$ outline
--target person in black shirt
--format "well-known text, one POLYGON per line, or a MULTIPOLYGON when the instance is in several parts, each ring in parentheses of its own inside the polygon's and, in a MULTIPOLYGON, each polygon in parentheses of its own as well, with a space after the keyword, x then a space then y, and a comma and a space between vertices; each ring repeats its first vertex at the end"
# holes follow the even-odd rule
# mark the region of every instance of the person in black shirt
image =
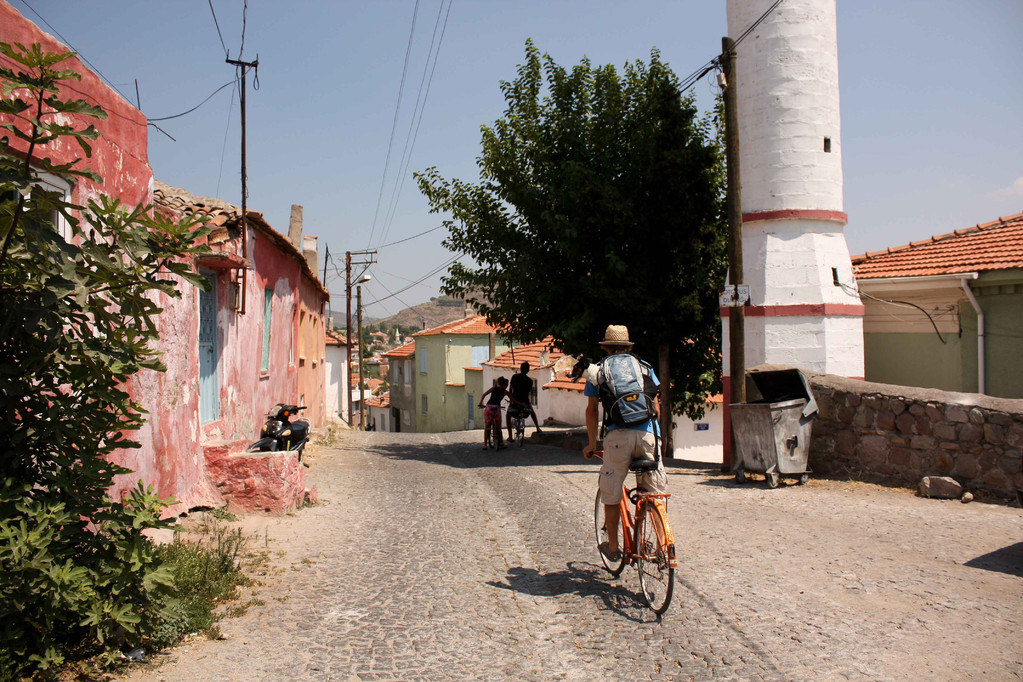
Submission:
POLYGON ((520 373, 513 375, 510 384, 510 392, 511 405, 507 412, 506 422, 507 424, 509 441, 514 440, 512 424, 513 412, 518 411, 530 414, 537 433, 541 433, 536 415, 531 405, 531 393, 534 381, 528 375, 530 368, 528 361, 520 364, 520 373))

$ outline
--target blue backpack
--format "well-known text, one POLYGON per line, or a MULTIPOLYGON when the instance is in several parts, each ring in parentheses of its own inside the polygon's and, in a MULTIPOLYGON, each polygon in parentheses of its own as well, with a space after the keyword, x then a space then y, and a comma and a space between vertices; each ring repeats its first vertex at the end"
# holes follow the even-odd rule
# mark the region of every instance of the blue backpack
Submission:
POLYGON ((608 421, 618 427, 635 426, 655 417, 652 405, 657 392, 649 366, 630 353, 618 353, 607 356, 601 363, 596 376, 596 384, 600 400, 603 406, 605 425, 608 421))

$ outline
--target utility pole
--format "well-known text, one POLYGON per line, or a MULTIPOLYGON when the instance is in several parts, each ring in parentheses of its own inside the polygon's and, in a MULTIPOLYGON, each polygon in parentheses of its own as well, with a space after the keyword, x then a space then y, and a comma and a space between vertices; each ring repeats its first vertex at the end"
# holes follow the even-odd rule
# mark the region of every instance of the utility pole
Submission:
MULTIPOLYGON (((240 96, 241 130, 241 202, 242 224, 241 236, 243 260, 247 258, 247 174, 246 151, 246 92, 247 70, 251 68, 256 68, 258 73, 258 55, 256 61, 248 62, 227 58, 225 62, 234 65, 240 70, 241 81, 240 96)), ((241 268, 241 276, 240 313, 245 315, 246 309, 247 269, 241 268)))
MULTIPOLYGON (((346 295, 346 354, 347 358, 345 374, 345 388, 348 392, 347 422, 351 428, 353 415, 351 383, 352 373, 351 368, 352 360, 351 353, 352 343, 351 324, 352 320, 351 311, 351 293, 353 284, 352 277, 352 265, 363 265, 367 266, 376 263, 375 256, 377 252, 372 250, 354 252, 346 251, 345 283, 346 295), (358 261, 351 260, 353 255, 366 257, 366 260, 358 261)), ((359 284, 369 281, 369 276, 364 274, 357 279, 359 284)), ((360 411, 361 409, 361 359, 360 361, 359 393, 360 399, 360 411)))
MULTIPOLYGON (((734 41, 727 36, 722 38, 721 64, 724 70, 725 139, 726 143, 727 187, 726 195, 728 228, 729 284, 737 289, 743 280, 742 223, 737 100, 734 41)), ((745 371, 745 317, 743 305, 739 304, 729 308, 730 367, 729 372, 731 387, 729 403, 741 403, 746 401, 745 371)), ((730 443, 729 460, 722 463, 724 467, 731 467, 731 454, 735 449, 734 437, 730 428, 728 436, 730 443)))
POLYGON ((362 315, 361 292, 361 284, 356 286, 357 294, 357 333, 359 341, 358 374, 358 387, 360 399, 359 422, 359 430, 365 430, 365 406, 363 382, 363 364, 364 352, 361 346, 362 342, 362 315))

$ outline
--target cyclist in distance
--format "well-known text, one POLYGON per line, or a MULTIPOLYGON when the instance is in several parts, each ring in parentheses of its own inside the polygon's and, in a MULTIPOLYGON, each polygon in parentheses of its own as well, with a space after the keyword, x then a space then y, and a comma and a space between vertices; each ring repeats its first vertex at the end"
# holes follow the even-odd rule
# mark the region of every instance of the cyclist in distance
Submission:
POLYGON ((513 429, 513 410, 524 414, 528 413, 531 417, 537 433, 541 432, 535 412, 531 405, 531 393, 533 385, 533 379, 528 376, 530 366, 528 362, 522 362, 520 366, 520 373, 513 375, 510 381, 510 388, 511 406, 508 410, 506 419, 509 441, 514 440, 513 429))
POLYGON ((507 395, 508 379, 502 376, 497 378, 497 384, 484 392, 479 401, 479 407, 484 408, 484 450, 489 449, 491 427, 496 420, 495 439, 494 448, 500 450, 502 445, 500 418, 501 414, 501 403, 507 395), (489 396, 485 408, 483 401, 489 396))
POLYGON ((619 561, 621 554, 618 539, 622 490, 632 459, 658 460, 657 469, 640 475, 638 484, 651 493, 667 493, 667 478, 657 452, 657 443, 659 436, 657 390, 659 382, 651 366, 630 353, 633 346, 625 325, 609 325, 600 344, 606 356, 602 362, 588 367, 584 394, 587 398, 586 417, 588 444, 582 452, 586 458, 591 458, 597 446, 599 405, 604 407, 603 442, 604 454, 599 479, 599 486, 609 541, 601 544, 601 552, 612 561, 619 561), (640 402, 645 396, 647 411, 637 416, 622 417, 618 403, 624 399, 634 404, 640 402), (616 386, 624 385, 627 379, 642 386, 642 397, 634 393, 623 398, 615 395, 616 386), (625 357, 610 363, 610 358, 624 354, 635 361, 630 363, 625 357))

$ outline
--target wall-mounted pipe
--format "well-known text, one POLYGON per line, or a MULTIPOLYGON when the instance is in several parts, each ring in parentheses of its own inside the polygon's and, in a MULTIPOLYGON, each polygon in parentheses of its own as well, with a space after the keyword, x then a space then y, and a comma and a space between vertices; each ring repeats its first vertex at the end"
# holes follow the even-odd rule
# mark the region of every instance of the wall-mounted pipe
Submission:
POLYGON ((972 306, 977 316, 977 343, 978 365, 977 369, 978 379, 978 393, 985 394, 986 390, 985 373, 985 338, 984 313, 968 283, 968 279, 974 279, 978 276, 972 272, 972 277, 963 277, 960 281, 961 287, 972 306))

